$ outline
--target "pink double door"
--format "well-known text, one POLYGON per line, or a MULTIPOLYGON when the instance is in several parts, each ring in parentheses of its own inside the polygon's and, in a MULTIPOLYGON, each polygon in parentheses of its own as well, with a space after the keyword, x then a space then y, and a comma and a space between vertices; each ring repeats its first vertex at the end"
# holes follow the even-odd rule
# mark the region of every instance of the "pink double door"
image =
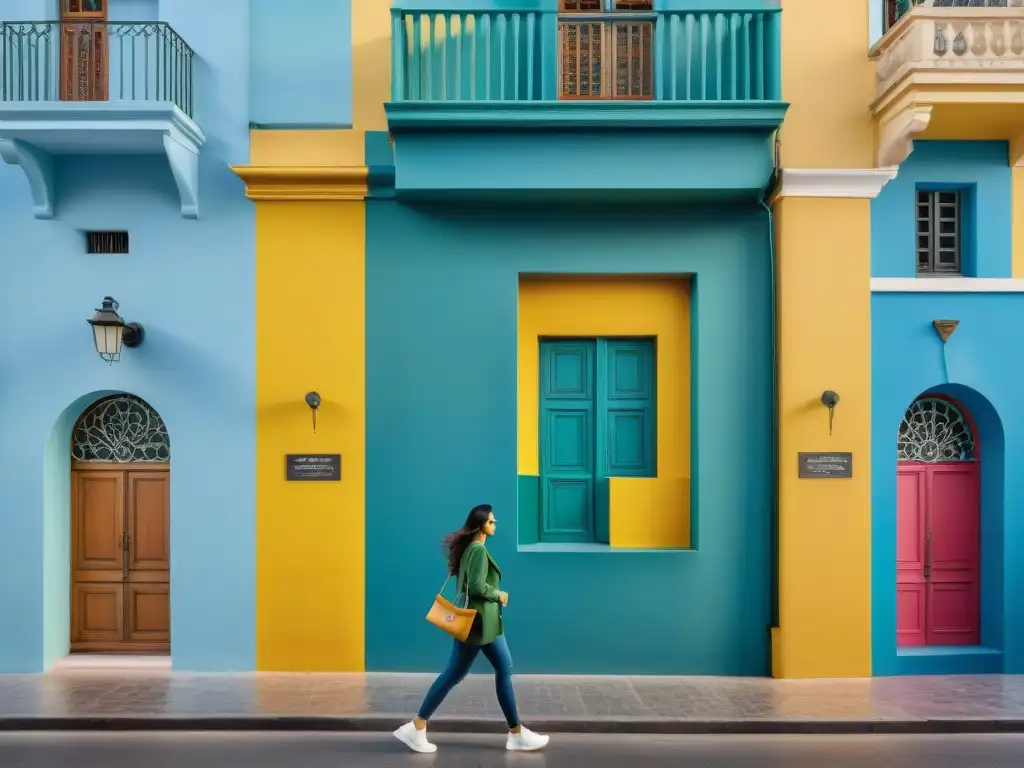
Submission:
POLYGON ((959 646, 980 644, 980 518, 979 465, 975 462, 928 464, 902 461, 898 468, 897 590, 897 646, 959 646))

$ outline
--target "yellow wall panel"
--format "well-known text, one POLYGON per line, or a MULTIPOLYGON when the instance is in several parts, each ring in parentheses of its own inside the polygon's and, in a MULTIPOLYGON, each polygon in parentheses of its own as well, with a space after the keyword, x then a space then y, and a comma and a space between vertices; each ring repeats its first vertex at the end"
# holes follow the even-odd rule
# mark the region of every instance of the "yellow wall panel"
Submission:
POLYGON ((652 278, 563 277, 521 280, 519 298, 519 475, 539 474, 539 338, 543 336, 657 336, 657 478, 612 478, 610 485, 611 547, 684 548, 690 545, 690 309, 688 282, 678 279, 652 278))
POLYGON ((365 206, 364 202, 269 201, 256 203, 257 379, 257 669, 281 671, 358 671, 364 668, 365 352, 364 270, 365 206), (340 482, 286 482, 285 453, 341 453, 343 474, 340 482), (323 397, 315 434, 304 395, 313 389, 323 397))
POLYGON ((863 0, 824 0, 828 10, 823 16, 823 4, 814 0, 783 0, 782 36, 783 99, 790 104, 780 135, 782 140, 782 165, 788 168, 868 168, 874 166, 874 129, 869 106, 875 97, 875 64, 868 59, 868 3, 863 0))
POLYGON ((870 456, 871 390, 869 256, 870 200, 784 198, 778 205, 778 351, 780 372, 779 569, 780 614, 779 629, 772 634, 775 677, 855 677, 871 675, 870 516, 871 469, 870 456), (838 480, 798 479, 797 454, 802 451, 853 451, 854 478, 838 480), (827 408, 819 401, 824 390, 835 390, 841 398, 835 410, 833 430, 829 435, 827 408), (822 270, 823 244, 827 244, 828 270, 822 270))

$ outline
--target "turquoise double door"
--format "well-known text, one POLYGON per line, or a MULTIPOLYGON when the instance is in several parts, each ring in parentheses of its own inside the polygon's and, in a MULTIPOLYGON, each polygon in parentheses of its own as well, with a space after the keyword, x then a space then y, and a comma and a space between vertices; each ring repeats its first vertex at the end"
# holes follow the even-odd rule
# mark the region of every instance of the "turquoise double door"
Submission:
POLYGON ((540 341, 540 542, 609 543, 609 477, 656 477, 656 346, 653 338, 559 338, 540 341))

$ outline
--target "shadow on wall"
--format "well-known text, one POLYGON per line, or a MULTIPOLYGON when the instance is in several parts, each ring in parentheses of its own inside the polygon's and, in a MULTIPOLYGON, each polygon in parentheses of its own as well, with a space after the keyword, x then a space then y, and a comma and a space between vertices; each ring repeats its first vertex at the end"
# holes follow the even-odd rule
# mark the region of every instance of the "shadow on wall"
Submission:
POLYGON ((1005 650, 1004 573, 1005 545, 1005 475, 1006 463, 1004 430, 1001 418, 992 403, 975 389, 959 384, 945 384, 928 390, 923 396, 938 395, 950 398, 962 407, 975 433, 981 477, 980 498, 981 517, 980 524, 981 554, 981 645, 990 648, 1005 650))

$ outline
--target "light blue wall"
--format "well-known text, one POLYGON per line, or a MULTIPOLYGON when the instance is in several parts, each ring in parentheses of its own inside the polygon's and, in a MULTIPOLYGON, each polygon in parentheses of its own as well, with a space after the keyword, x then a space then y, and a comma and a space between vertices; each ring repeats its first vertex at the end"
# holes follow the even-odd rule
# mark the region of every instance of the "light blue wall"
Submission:
POLYGON ((108 13, 108 19, 112 21, 132 22, 143 21, 154 21, 159 20, 159 0, 108 0, 109 4, 108 13))
MULTIPOLYGON (((314 127, 325 128, 349 128, 352 123, 352 71, 351 0, 305 0, 300 4, 278 0, 251 0, 250 30, 252 39, 249 85, 249 120, 256 126, 264 128, 314 127)), ((388 39, 381 39, 366 44, 388 46, 388 39)))
POLYGON ((1024 402, 1018 393, 1024 374, 1024 357, 1013 352, 1020 347, 1019 330, 1024 322, 1024 294, 918 294, 876 293, 872 298, 872 600, 873 671, 875 675, 1003 672, 1024 673, 1024 516, 1016 513, 1024 504, 1024 475, 1011 463, 1024 452, 1024 402), (947 394, 962 403, 977 425, 981 449, 982 559, 982 650, 924 654, 911 651, 896 652, 896 435, 903 413, 915 398, 929 390, 947 394), (960 324, 944 348, 932 325, 933 319, 958 319, 960 324))
MULTIPOLYGON (((5 427, 0 449, 0 612, 17 630, 0 635, 0 671, 39 671, 67 650, 68 480, 66 455, 71 425, 86 403, 108 391, 127 391, 146 399, 165 418, 172 442, 171 607, 173 664, 181 670, 250 670, 255 664, 254 579, 254 220, 242 183, 227 166, 248 160, 248 0, 222 0, 205 4, 187 0, 160 0, 159 12, 198 53, 196 119, 208 138, 201 157, 202 219, 184 220, 165 157, 67 157, 57 163, 58 215, 53 221, 32 219, 28 186, 19 167, 0 165, 0 229, 4 234, 4 279, 0 281, 0 300, 26 332, 0 334, 0 421, 5 427), (120 363, 108 367, 95 353, 86 320, 107 293, 120 300, 123 317, 145 324, 147 336, 143 347, 125 352, 120 363), (131 233, 131 255, 86 255, 82 229, 123 229, 131 233)), ((54 17, 39 1, 5 1, 5 15, 29 19, 54 17)))
POLYGON ((512 596, 504 621, 518 672, 766 675, 770 593, 771 435, 770 311, 767 221, 763 211, 669 207, 628 210, 562 206, 549 208, 461 206, 409 207, 385 199, 367 202, 367 351, 366 664, 368 670, 434 670, 445 661, 451 641, 424 621, 422 604, 445 578, 438 542, 445 533, 460 526, 474 503, 492 503, 503 531, 490 546, 503 570, 503 586, 512 596), (517 324, 520 273, 694 273, 692 351, 695 550, 651 552, 521 552, 517 546, 517 324))
POLYGON ((915 199, 917 188, 961 188, 967 191, 963 214, 965 248, 964 253, 965 277, 1011 277, 1012 182, 1006 142, 917 141, 910 156, 900 167, 898 174, 871 203, 872 277, 914 277, 916 273, 915 199))

